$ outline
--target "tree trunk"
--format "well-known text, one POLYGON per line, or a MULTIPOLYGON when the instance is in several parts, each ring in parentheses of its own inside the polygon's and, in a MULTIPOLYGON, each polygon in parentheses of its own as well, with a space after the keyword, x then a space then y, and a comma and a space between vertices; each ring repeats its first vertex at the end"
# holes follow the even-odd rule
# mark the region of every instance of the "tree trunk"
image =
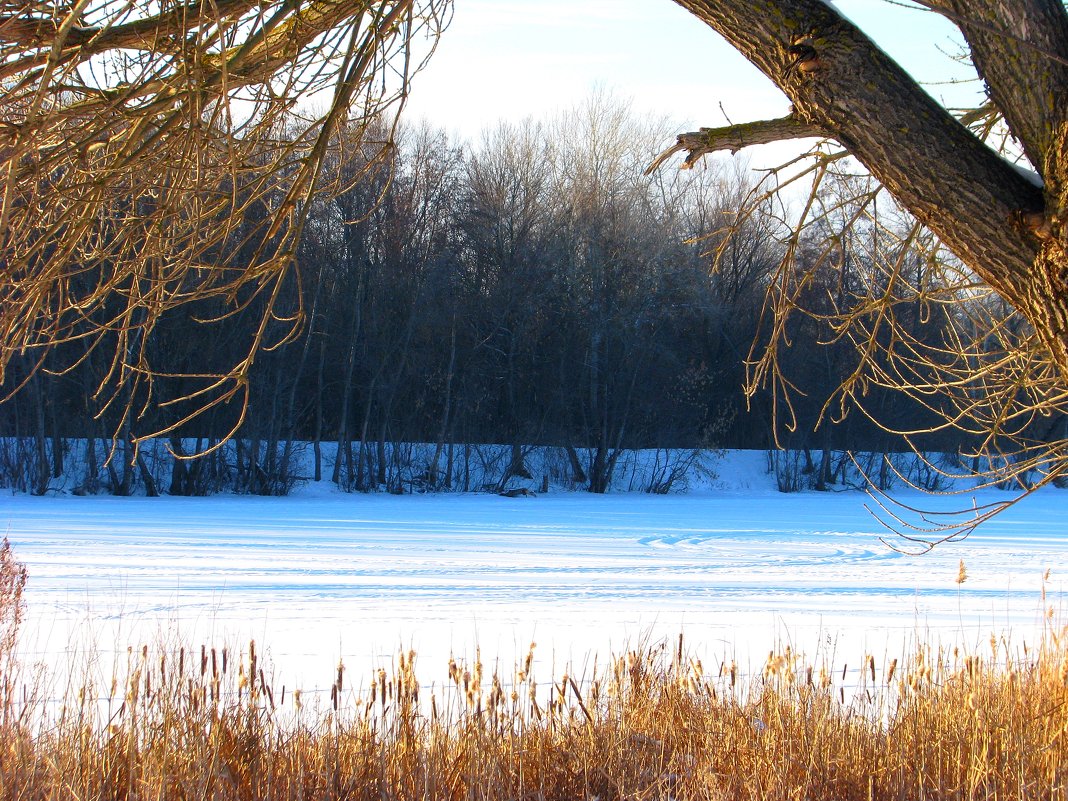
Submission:
POLYGON ((86 465, 84 477, 82 482, 78 489, 79 494, 92 494, 96 492, 97 484, 97 470, 98 472, 96 449, 96 441, 95 432, 91 425, 86 437, 85 457, 86 465))
POLYGON ((321 344, 317 368, 315 407, 315 430, 313 439, 314 459, 314 479, 317 483, 322 480, 322 451, 321 444, 324 420, 323 407, 324 387, 323 383, 325 359, 326 343, 325 337, 321 344))
POLYGON ((525 455, 523 444, 519 442, 513 442, 511 446, 511 453, 509 465, 505 472, 501 482, 502 487, 511 477, 517 477, 529 480, 533 477, 525 463, 525 455))
MULTIPOLYGON (((281 480, 287 483, 290 472, 290 466, 296 435, 296 403, 300 380, 305 368, 313 339, 315 335, 315 326, 318 315, 318 308, 325 262, 321 261, 315 284, 308 322, 308 329, 303 338, 299 358, 291 379, 286 407, 285 434, 285 443, 279 471, 281 480)), ((318 462, 315 471, 319 472, 318 462)), ((320 480, 316 475, 316 481, 320 480)))
POLYGON ((463 492, 470 492, 470 455, 471 447, 469 443, 465 442, 464 447, 463 489, 463 492))
POLYGON ((142 454, 138 451, 136 458, 137 465, 146 489, 146 495, 149 497, 158 497, 159 493, 154 479, 142 454))
MULTIPOLYGON (((360 298, 362 294, 362 270, 356 293, 356 309, 353 316, 341 398, 342 402, 339 419, 337 451, 332 476, 332 481, 340 486, 341 461, 343 454, 348 451, 351 441, 349 425, 350 407, 350 401, 357 354, 358 339, 361 322, 360 298)), ((347 462, 348 471, 347 482, 351 483, 352 478, 351 463, 351 455, 347 462)))
POLYGON ((815 488, 818 491, 828 491, 829 485, 833 483, 831 467, 832 459, 832 454, 829 446, 825 445, 821 452, 821 458, 817 474, 817 478, 815 488))
POLYGON ((187 489, 187 481, 188 471, 186 460, 182 458, 185 454, 181 438, 173 434, 170 438, 170 446, 173 456, 171 478, 169 490, 169 494, 173 496, 184 496, 190 494, 187 489))
POLYGON ((56 402, 54 397, 49 405, 49 410, 51 414, 52 463, 51 474, 53 478, 61 478, 64 472, 64 441, 59 423, 59 416, 56 409, 56 402))
MULTIPOLYGON (((450 332, 450 343, 449 360, 446 374, 445 395, 439 431, 432 460, 428 467, 427 478, 430 488, 437 488, 440 483, 438 477, 438 468, 444 445, 451 413, 452 387, 455 369, 456 351, 456 320, 454 315, 450 332)), ((449 470, 451 471, 451 457, 449 470)))
POLYGON ((566 446, 566 451, 570 464, 572 475, 572 482, 576 484, 581 484, 586 483, 588 479, 578 454, 574 446, 570 444, 566 446))
POLYGON ((387 430, 387 417, 383 415, 376 440, 376 457, 377 463, 376 468, 377 472, 376 477, 376 482, 378 486, 383 486, 388 484, 386 444, 387 430))
MULTIPOLYGON (((821 134, 839 141, 880 180, 903 206, 932 231, 972 270, 1027 318, 1051 354, 1063 378, 1068 378, 1068 68, 1068 15, 1058 0, 930 0, 929 5, 960 26, 992 99, 1045 185, 1029 179, 962 125, 850 21, 823 0, 675 0, 713 28, 774 82, 793 102, 793 113, 776 123, 796 128, 793 134, 780 133, 772 138, 821 134), (806 68, 792 68, 804 57, 806 68)), ((680 146, 690 150, 692 158, 713 150, 740 146, 733 137, 768 142, 757 124, 754 132, 741 125, 680 136, 680 146)))
POLYGON ((454 458, 454 443, 450 441, 447 447, 447 454, 446 471, 444 481, 444 488, 448 490, 452 490, 453 484, 454 458))
POLYGON ((50 467, 47 450, 46 415, 41 376, 35 373, 32 380, 35 418, 34 436, 36 459, 36 470, 32 494, 40 496, 47 492, 50 482, 50 467))

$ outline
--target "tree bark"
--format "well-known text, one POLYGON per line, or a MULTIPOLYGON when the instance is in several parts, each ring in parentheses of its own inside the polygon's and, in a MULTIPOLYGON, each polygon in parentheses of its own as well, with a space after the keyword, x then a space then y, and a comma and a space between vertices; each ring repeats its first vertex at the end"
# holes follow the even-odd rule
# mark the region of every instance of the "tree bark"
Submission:
MULTIPOLYGON (((445 393, 440 425, 433 456, 427 472, 427 479, 432 489, 437 489, 441 484, 438 474, 438 467, 448 431, 448 427, 451 420, 452 392, 452 386, 454 377, 457 348, 456 343, 456 316, 454 313, 450 330, 450 338, 449 361, 447 366, 444 393, 445 393)), ((451 457, 448 471, 451 473, 451 457)))
POLYGON ((958 25, 970 49, 973 63, 987 85, 991 101, 1002 112, 1029 160, 1043 176, 1064 168, 1059 165, 1046 163, 1058 131, 1064 124, 1068 110, 1066 91, 1068 84, 1068 17, 1060 0, 942 0, 933 7, 958 25))
POLYGON ((1068 124, 1068 14, 1057 0, 929 0, 926 4, 960 26, 992 99, 1043 181, 1032 180, 972 134, 851 22, 822 0, 675 0, 723 36, 790 98, 797 123, 824 131, 860 160, 920 222, 930 228, 963 262, 1026 317, 1049 350, 1063 378, 1068 379, 1068 124))

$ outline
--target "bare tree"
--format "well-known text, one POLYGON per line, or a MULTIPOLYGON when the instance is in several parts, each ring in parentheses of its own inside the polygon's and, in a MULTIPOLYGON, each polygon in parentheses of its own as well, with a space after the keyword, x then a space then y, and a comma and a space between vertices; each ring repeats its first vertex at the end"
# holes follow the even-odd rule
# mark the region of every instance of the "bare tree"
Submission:
MULTIPOLYGON (((990 468, 990 480, 1037 475, 1027 486, 1051 481, 1068 471, 1068 443, 1059 434, 1068 384, 1068 128, 1068 15, 1061 0, 915 0, 914 7, 943 15, 961 29, 973 65, 988 89, 987 103, 958 117, 941 106, 832 4, 818 0, 676 0, 730 42, 787 96, 793 105, 787 117, 684 133, 653 165, 676 152, 687 151, 686 167, 711 152, 788 139, 815 137, 842 146, 817 148, 813 159, 784 180, 813 179, 811 200, 794 221, 783 267, 768 299, 768 310, 780 335, 810 272, 793 269, 806 230, 827 218, 817 202, 819 183, 828 176, 849 171, 851 154, 880 182, 876 186, 856 187, 838 203, 851 211, 848 226, 868 226, 871 255, 861 284, 851 289, 826 319, 862 356, 862 366, 843 381, 839 399, 861 400, 872 385, 901 389, 942 416, 940 425, 980 436, 975 455, 990 468), (943 339, 920 338, 897 318, 900 310, 935 309, 946 325, 943 339), (898 226, 900 208, 915 222, 898 226), (916 264, 932 265, 917 279, 916 264)), ((780 378, 774 333, 769 350, 755 354, 750 386, 780 378)), ((840 227, 811 267, 834 263, 843 231, 840 227)))
POLYGON ((271 326, 276 301, 290 270, 306 214, 316 193, 341 189, 323 185, 318 176, 342 122, 351 130, 404 102, 410 75, 431 51, 448 0, 314 0, 292 3, 254 3, 247 0, 179 3, 15 0, 0 7, 0 250, 4 279, 0 289, 0 378, 15 352, 40 353, 72 340, 84 340, 87 351, 106 350, 108 366, 97 390, 101 404, 125 407, 118 430, 138 417, 149 400, 177 407, 164 429, 137 432, 134 440, 160 433, 232 399, 246 403, 249 373, 258 353, 286 341, 298 328, 303 310, 288 313, 289 326, 271 326), (205 297, 219 300, 214 322, 224 321, 261 297, 259 323, 250 327, 242 355, 221 369, 195 370, 182 397, 154 397, 154 381, 171 369, 151 359, 151 332, 168 310, 205 297), (253 207, 263 207, 259 225, 239 230, 253 207), (309 99, 326 106, 320 114, 307 111, 309 99), (229 260, 235 249, 242 252, 241 264, 229 260))

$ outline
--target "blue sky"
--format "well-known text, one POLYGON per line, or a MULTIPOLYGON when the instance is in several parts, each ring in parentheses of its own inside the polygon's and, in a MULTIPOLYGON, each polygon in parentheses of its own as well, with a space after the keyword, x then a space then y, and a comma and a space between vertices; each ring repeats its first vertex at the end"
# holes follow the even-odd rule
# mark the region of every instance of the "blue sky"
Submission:
MULTIPOLYGON (((733 122, 784 115, 789 107, 785 96, 709 28, 670 0, 456 0, 454 17, 427 69, 415 79, 408 117, 423 117, 468 138, 499 120, 517 121, 528 115, 540 119, 581 102, 597 86, 633 101, 636 110, 668 118, 679 127, 726 124, 720 105, 733 122)), ((837 0, 837 7, 856 22, 907 69, 927 84, 932 94, 959 106, 981 90, 976 81, 963 85, 940 85, 948 78, 970 78, 969 70, 952 59, 961 47, 952 25, 936 15, 882 0, 837 0)))

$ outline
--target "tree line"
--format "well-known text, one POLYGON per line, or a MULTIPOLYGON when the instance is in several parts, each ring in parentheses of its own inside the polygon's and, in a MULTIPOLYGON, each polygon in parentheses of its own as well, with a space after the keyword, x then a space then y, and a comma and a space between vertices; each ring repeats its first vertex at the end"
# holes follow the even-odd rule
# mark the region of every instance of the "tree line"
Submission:
MULTIPOLYGON (((41 492, 62 469, 66 440, 89 438, 91 457, 110 471, 106 489, 124 495, 148 479, 136 443, 155 431, 168 431, 169 447, 179 457, 209 452, 234 432, 246 491, 277 495, 293 484, 293 443, 312 442, 315 478, 329 478, 344 489, 366 491, 387 485, 388 460, 397 442, 433 443, 425 486, 440 489, 447 481, 444 462, 449 444, 498 443, 513 446, 509 474, 524 475, 523 446, 555 444, 570 454, 575 475, 592 492, 606 491, 621 453, 638 448, 769 448, 780 444, 822 458, 820 483, 832 481, 830 449, 893 451, 907 446, 884 429, 926 431, 913 444, 950 451, 960 447, 960 433, 934 431, 938 410, 874 385, 864 395, 884 427, 859 414, 835 414, 824 402, 854 371, 857 350, 838 337, 829 319, 884 254, 865 239, 879 236, 850 217, 850 194, 861 179, 847 176, 820 189, 826 211, 800 242, 790 236, 789 214, 770 196, 757 213, 738 214, 760 178, 738 161, 725 158, 688 173, 645 170, 668 130, 608 96, 600 95, 552 120, 499 125, 471 144, 425 123, 351 142, 335 137, 290 270, 274 285, 244 287, 163 310, 149 334, 105 305, 89 310, 97 334, 12 357, 5 376, 0 431, 8 439, 6 480, 41 492), (780 327, 765 305, 786 264, 805 279, 790 297, 807 311, 780 327), (242 359, 248 402, 197 406, 206 386, 242 359), (789 383, 789 406, 778 383, 754 384, 752 342, 776 342, 777 375, 789 383), (138 381, 141 358, 161 367, 138 381), (323 459, 322 442, 337 442, 337 458, 323 459), (835 242, 840 258, 825 259, 827 242, 835 242), (249 359, 253 339, 265 345, 249 359)), ((246 272, 281 237, 269 195, 244 204, 237 184, 225 209, 227 235, 201 255, 207 273, 246 272)), ((189 494, 211 491, 210 462, 221 452, 176 462, 168 491, 189 494)), ((953 307, 917 308, 905 324, 918 341, 938 342, 952 324, 953 307)), ((74 278, 90 287, 106 274, 96 267, 74 278)), ((932 270, 918 255, 912 264, 921 284, 932 270)), ((135 280, 117 293, 137 293, 135 280)))

